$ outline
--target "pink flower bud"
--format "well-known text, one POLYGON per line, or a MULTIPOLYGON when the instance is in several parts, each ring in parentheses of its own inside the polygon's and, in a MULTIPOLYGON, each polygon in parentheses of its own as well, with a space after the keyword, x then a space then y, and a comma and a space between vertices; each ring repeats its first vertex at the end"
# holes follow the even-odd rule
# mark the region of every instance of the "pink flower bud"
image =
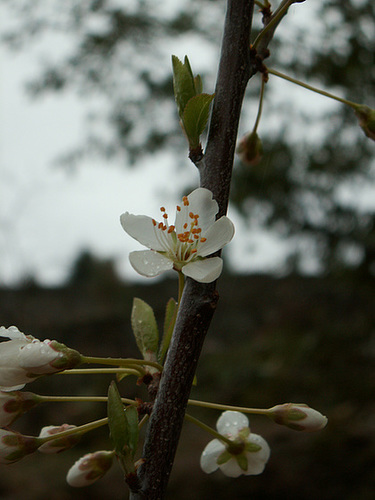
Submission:
POLYGON ((70 486, 77 487, 83 487, 91 484, 102 477, 111 467, 115 453, 112 451, 99 451, 87 454, 80 458, 69 470, 67 476, 67 481, 70 486))
POLYGON ((286 403, 287 404, 278 405, 270 409, 269 417, 276 423, 286 426, 295 430, 311 432, 321 430, 326 426, 328 419, 320 413, 304 404, 286 403))
POLYGON ((8 328, 0 327, 0 337, 9 337, 11 340, 0 343, 0 389, 4 391, 17 390, 22 388, 25 384, 34 380, 42 375, 49 374, 71 368, 77 365, 81 362, 81 356, 77 351, 67 348, 66 346, 55 341, 45 340, 43 342, 30 336, 26 336, 15 327, 12 326, 8 328))
MULTIPOLYGON (((56 439, 48 441, 41 445, 38 449, 38 451, 48 454, 57 453, 71 448, 77 444, 80 441, 81 435, 78 431, 77 433, 61 437, 57 437, 56 439)), ((39 435, 39 438, 44 438, 69 430, 73 429, 77 426, 74 425, 65 424, 58 426, 47 426, 42 428, 39 435)))
POLYGON ((0 391, 0 427, 4 427, 9 425, 21 415, 33 407, 37 405, 40 401, 38 396, 32 393, 28 392, 8 392, 0 391))
POLYGON ((0 428, 0 463, 9 464, 17 461, 21 459, 26 455, 34 452, 38 448, 39 442, 38 438, 23 435, 19 433, 6 430, 0 428))

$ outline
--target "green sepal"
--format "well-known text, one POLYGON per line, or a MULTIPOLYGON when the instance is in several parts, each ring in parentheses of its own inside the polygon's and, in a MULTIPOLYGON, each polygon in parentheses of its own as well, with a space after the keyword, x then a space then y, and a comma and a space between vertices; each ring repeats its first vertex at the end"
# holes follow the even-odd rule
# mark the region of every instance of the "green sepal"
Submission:
POLYGON ((108 394, 108 403, 107 407, 108 417, 108 423, 110 431, 110 437, 114 445, 116 453, 122 455, 124 452, 124 447, 129 443, 129 429, 128 420, 125 415, 124 405, 121 400, 120 394, 114 381, 112 381, 109 387, 108 394))
POLYGON ((125 411, 125 416, 127 420, 128 428, 128 440, 127 444, 131 452, 132 457, 133 459, 137 450, 139 434, 138 417, 138 413, 137 409, 133 406, 128 406, 125 411))
POLYGON ((168 302, 167 302, 164 321, 163 335, 159 353, 159 361, 162 362, 169 347, 175 323, 178 310, 177 303, 173 298, 170 298, 168 302))
POLYGON ((144 358, 149 355, 149 351, 156 353, 158 349, 159 336, 158 329, 153 309, 144 301, 138 298, 134 298, 131 316, 131 324, 137 345, 144 358))
POLYGON ((199 146, 199 139, 207 124, 210 110, 210 105, 214 97, 214 94, 207 94, 203 93, 192 97, 187 103, 184 109, 182 120, 185 132, 188 139, 190 148, 193 149, 199 146))
POLYGON ((245 445, 245 450, 248 452, 257 452, 261 450, 263 448, 259 445, 248 441, 245 445))
POLYGON ((232 458, 233 458, 233 455, 226 450, 222 452, 217 459, 216 462, 218 465, 222 465, 226 463, 232 458))
POLYGON ((196 94, 196 88, 194 78, 188 58, 185 56, 184 64, 176 56, 172 55, 173 79, 173 85, 175 98, 180 118, 182 118, 183 113, 186 105, 189 100, 196 94))
POLYGON ((245 454, 239 454, 241 455, 236 455, 235 458, 237 462, 237 463, 241 469, 241 470, 246 471, 247 471, 248 467, 248 460, 245 454))

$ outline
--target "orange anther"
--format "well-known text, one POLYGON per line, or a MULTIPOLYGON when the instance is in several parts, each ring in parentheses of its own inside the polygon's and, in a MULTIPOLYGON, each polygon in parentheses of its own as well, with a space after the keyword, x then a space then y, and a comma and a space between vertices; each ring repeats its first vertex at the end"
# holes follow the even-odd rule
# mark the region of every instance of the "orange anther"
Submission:
POLYGON ((165 210, 165 207, 160 207, 160 211, 165 212, 166 208, 165 210))
POLYGON ((170 227, 169 225, 168 232, 169 233, 170 233, 174 231, 175 230, 175 226, 171 225, 170 227))
POLYGON ((153 219, 152 218, 152 222, 155 227, 157 224, 157 222, 153 219))
POLYGON ((189 212, 189 217, 193 219, 194 218, 194 214, 191 212, 189 212))
POLYGON ((177 205, 177 208, 176 206, 177 211, 181 212, 179 211, 181 211, 181 207, 177 205))
POLYGON ((163 228, 163 224, 161 221, 158 225, 158 228, 161 229, 163 228))
POLYGON ((192 249, 191 252, 192 254, 197 252, 197 249, 192 249))
POLYGON ((165 212, 163 215, 163 218, 167 219, 168 217, 168 216, 165 212))
POLYGON ((188 239, 187 242, 191 244, 192 243, 195 241, 191 239, 188 239))
POLYGON ((205 238, 201 238, 200 241, 202 243, 207 241, 207 239, 205 238))
POLYGON ((184 227, 185 230, 188 226, 188 225, 186 222, 183 227, 184 227))

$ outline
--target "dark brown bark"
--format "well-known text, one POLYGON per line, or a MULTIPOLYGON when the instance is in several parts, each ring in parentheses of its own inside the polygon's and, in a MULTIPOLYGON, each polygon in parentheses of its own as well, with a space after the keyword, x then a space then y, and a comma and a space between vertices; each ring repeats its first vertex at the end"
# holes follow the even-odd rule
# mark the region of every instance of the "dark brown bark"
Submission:
MULTIPOLYGON (((137 470, 141 487, 139 491, 131 493, 131 499, 161 500, 164 496, 175 455, 184 418, 185 411, 203 342, 211 321, 218 298, 214 283, 203 284, 187 279, 172 340, 165 365, 153 411, 151 415, 143 452, 144 464, 137 470)), ((208 140, 205 155, 198 165, 201 177, 201 186, 210 189, 219 205, 219 217, 225 214, 227 209, 238 125, 244 93, 251 73, 250 54, 250 36, 253 11, 253 0, 228 0, 220 63, 208 140)))

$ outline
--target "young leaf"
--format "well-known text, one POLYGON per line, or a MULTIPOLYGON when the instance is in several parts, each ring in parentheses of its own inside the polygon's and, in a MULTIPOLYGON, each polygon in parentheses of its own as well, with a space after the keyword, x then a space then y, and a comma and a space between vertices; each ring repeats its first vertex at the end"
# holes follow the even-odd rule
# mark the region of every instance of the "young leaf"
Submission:
POLYGON ((196 94, 194 78, 192 72, 188 59, 185 56, 185 61, 183 64, 176 56, 172 56, 173 76, 173 81, 174 93, 179 115, 181 119, 186 105, 189 100, 196 94))
POLYGON ((184 129, 189 141, 190 148, 196 148, 199 144, 199 139, 207 124, 209 116, 210 105, 214 97, 214 94, 199 94, 190 99, 188 103, 186 104, 182 118, 184 129))
POLYGON ((138 298, 134 298, 131 316, 131 322, 133 331, 138 348, 144 357, 150 351, 156 354, 158 347, 159 335, 156 321, 153 310, 146 302, 138 298))
POLYGON ((128 436, 128 441, 127 443, 131 453, 133 459, 137 450, 139 433, 138 420, 138 413, 137 409, 133 406, 128 406, 125 411, 125 416, 127 420, 129 433, 128 436))
POLYGON ((117 388, 116 384, 112 381, 109 387, 108 394, 108 423, 110 431, 110 436, 115 448, 117 454, 123 454, 124 446, 129 442, 129 436, 128 421, 125 415, 124 406, 117 388))

